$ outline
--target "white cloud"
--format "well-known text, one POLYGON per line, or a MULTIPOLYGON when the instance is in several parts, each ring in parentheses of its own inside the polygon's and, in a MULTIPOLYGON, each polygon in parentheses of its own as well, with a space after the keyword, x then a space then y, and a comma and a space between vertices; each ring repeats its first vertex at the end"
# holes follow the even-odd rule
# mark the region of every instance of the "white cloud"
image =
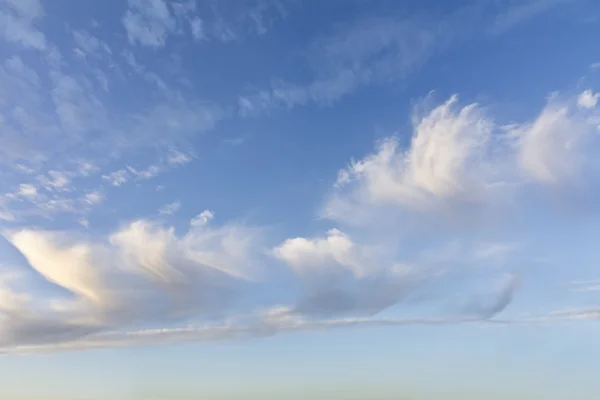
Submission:
POLYGON ((0 210, 0 220, 5 221, 15 221, 16 217, 15 216, 11 211, 7 210, 0 210))
POLYGON ((127 32, 129 40, 132 44, 137 42, 141 45, 155 47, 164 46, 169 34, 174 32, 176 28, 176 21, 172 15, 167 4, 162 0, 128 0, 129 7, 123 19, 123 23, 127 32))
POLYGON ((512 131, 518 138, 518 160, 523 172, 529 177, 546 184, 576 183, 590 160, 586 153, 593 149, 598 124, 595 119, 583 114, 578 110, 557 100, 552 100, 533 123, 522 125, 512 131))
POLYGON ((63 248, 57 243, 58 238, 51 233, 24 230, 15 233, 7 238, 25 257, 30 265, 47 280, 66 289, 90 302, 98 302, 102 300, 102 293, 108 289, 102 281, 101 272, 92 265, 92 248, 87 245, 80 245, 68 248, 63 248))
POLYGON ((73 31, 73 37, 78 49, 82 51, 84 55, 91 55, 95 57, 101 57, 103 52, 111 56, 112 51, 108 45, 103 41, 92 35, 86 31, 73 31))
POLYGON ((107 240, 89 241, 68 233, 25 229, 9 232, 4 235, 23 255, 32 268, 48 281, 68 291, 71 295, 23 292, 33 296, 30 302, 5 301, 20 294, 8 285, 0 307, 11 303, 16 312, 4 316, 0 334, 0 345, 3 349, 21 346, 57 346, 73 344, 93 333, 103 335, 115 330, 134 335, 137 324, 160 324, 166 321, 183 321, 187 318, 222 310, 235 293, 228 290, 229 285, 243 283, 254 276, 253 261, 259 234, 256 230, 238 225, 228 225, 211 229, 193 229, 182 236, 177 236, 172 228, 165 228, 148 221, 136 221, 109 236, 107 240))
POLYGON ((101 177, 112 185, 115 186, 120 186, 127 182, 129 178, 129 174, 126 169, 122 169, 117 171, 104 175, 101 177))
POLYGON ((326 237, 310 239, 302 238, 297 238, 289 239, 273 250, 274 256, 284 261, 301 275, 324 269, 336 265, 349 269, 358 278, 364 277, 370 273, 366 268, 359 260, 360 256, 359 251, 349 237, 338 229, 333 229, 328 232, 326 237))
POLYGON ((402 149, 394 136, 380 141, 376 151, 339 172, 337 181, 322 213, 324 217, 347 222, 369 219, 372 209, 384 210, 387 206, 420 211, 458 211, 457 206, 491 205, 510 197, 520 186, 537 183, 548 185, 580 185, 584 179, 584 175, 594 173, 596 166, 592 152, 599 146, 597 132, 600 116, 595 109, 581 109, 574 106, 576 101, 553 98, 533 121, 506 127, 500 126, 487 116, 478 105, 472 104, 461 108, 457 108, 457 98, 454 96, 422 117, 413 116, 413 134, 408 149, 402 149))
POLYGON ((36 198, 38 194, 37 189, 34 185, 30 184, 21 184, 19 187, 19 194, 22 196, 30 198, 36 198))
POLYGON ((163 172, 163 168, 159 165, 149 165, 146 169, 142 170, 137 170, 131 166, 127 166, 127 170, 134 176, 138 179, 144 180, 151 179, 157 176, 162 172, 163 172))
POLYGON ((0 0, 0 33, 5 40, 16 43, 19 43, 25 47, 43 50, 46 48, 46 42, 44 34, 36 27, 37 24, 44 14, 43 8, 39 0, 0 0))
POLYGON ((114 186, 121 186, 126 183, 132 178, 139 180, 149 180, 155 178, 161 174, 166 172, 173 168, 182 166, 192 161, 192 157, 189 155, 176 150, 170 149, 162 160, 156 163, 149 165, 143 169, 137 169, 129 165, 124 168, 102 176, 102 178, 114 186))
POLYGON ((210 221, 214 219, 214 213, 209 210, 205 210, 193 218, 190 222, 190 225, 194 227, 207 225, 210 221))
POLYGON ((594 108, 597 104, 600 97, 600 93, 594 93, 594 92, 590 90, 586 90, 580 94, 578 98, 578 105, 581 107, 585 108, 590 109, 594 108))
POLYGON ((84 199, 85 202, 91 205, 95 205, 99 204, 104 200, 104 196, 102 192, 98 190, 85 194, 84 199))
POLYGON ((51 170, 47 172, 47 176, 39 176, 38 179, 45 188, 50 191, 69 191, 71 183, 71 174, 66 172, 51 170))
POLYGON ((158 214, 163 215, 172 215, 176 213, 181 207, 181 203, 178 201, 164 205, 158 210, 158 214))
POLYGON ((172 150, 168 153, 167 158, 167 164, 172 166, 183 165, 184 165, 192 161, 192 158, 188 155, 179 151, 175 150, 172 150))
POLYGON ((303 292, 297 304, 290 308, 290 315, 328 315, 332 317, 342 315, 371 315, 376 314, 396 304, 417 288, 425 281, 430 273, 426 268, 419 269, 408 263, 395 260, 395 249, 365 244, 357 244, 346 234, 336 229, 331 229, 325 237, 304 238, 300 237, 289 239, 273 249, 271 253, 274 257, 286 263, 302 281, 303 292))
POLYGON ((92 163, 88 161, 82 161, 78 163, 77 168, 78 172, 81 176, 86 177, 91 175, 99 170, 97 166, 92 163))
POLYGON ((500 34, 504 33, 515 26, 540 15, 559 5, 571 2, 573 0, 524 0, 510 5, 502 12, 497 15, 489 28, 489 32, 493 34, 500 34))
POLYGON ((405 151, 399 148, 398 141, 394 138, 385 139, 380 143, 376 152, 340 171, 336 185, 336 193, 325 209, 325 215, 335 218, 346 213, 341 207, 340 199, 345 196, 350 196, 345 202, 350 201, 364 204, 383 205, 396 205, 418 210, 428 210, 448 202, 462 201, 467 202, 479 201, 486 195, 485 190, 487 186, 493 183, 493 168, 488 164, 487 149, 494 126, 475 104, 457 109, 457 97, 453 96, 448 101, 437 107, 423 118, 415 117, 413 123, 414 132, 409 149, 405 151))

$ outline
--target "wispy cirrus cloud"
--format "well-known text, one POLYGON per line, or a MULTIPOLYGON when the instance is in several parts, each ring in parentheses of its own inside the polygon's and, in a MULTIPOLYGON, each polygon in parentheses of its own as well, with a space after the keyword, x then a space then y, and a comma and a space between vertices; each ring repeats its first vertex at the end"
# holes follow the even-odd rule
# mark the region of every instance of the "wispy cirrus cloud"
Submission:
POLYGON ((180 210, 182 204, 178 201, 177 201, 170 203, 166 204, 160 208, 159 207, 158 214, 161 215, 166 215, 170 216, 176 213, 180 210))
POLYGON ((504 33, 510 29, 546 12, 556 7, 577 1, 578 0, 528 0, 524 1, 503 1, 498 3, 507 7, 497 14, 489 29, 490 33, 495 35, 504 33))
POLYGON ((360 88, 369 85, 376 85, 404 78, 428 58, 439 43, 438 32, 426 21, 414 19, 400 20, 393 18, 374 18, 358 21, 340 32, 336 32, 329 36, 316 39, 305 52, 305 62, 312 71, 313 79, 307 83, 292 83, 281 80, 275 81, 269 89, 241 96, 238 100, 239 111, 242 116, 258 115, 273 109, 290 109, 298 106, 314 103, 321 105, 330 105, 360 88))
POLYGON ((272 78, 265 88, 253 87, 238 97, 238 113, 245 117, 268 114, 276 110, 289 110, 299 106, 314 104, 328 107, 364 88, 405 82, 407 78, 418 72, 421 67, 449 49, 478 37, 489 35, 498 36, 527 21, 543 15, 547 11, 578 0, 534 0, 518 1, 502 0, 497 2, 470 2, 445 13, 401 14, 392 16, 375 13, 339 24, 325 33, 314 37, 305 48, 301 49, 295 57, 306 72, 299 78, 292 79, 284 77, 272 78))
POLYGON ((285 18, 296 1, 269 0, 253 1, 243 1, 225 6, 217 2, 205 4, 191 0, 168 2, 161 0, 128 0, 128 8, 122 20, 123 25, 131 43, 157 48, 165 46, 169 37, 184 36, 190 35, 196 43, 212 40, 227 42, 238 40, 242 40, 247 36, 259 36, 264 35, 274 22, 285 18))

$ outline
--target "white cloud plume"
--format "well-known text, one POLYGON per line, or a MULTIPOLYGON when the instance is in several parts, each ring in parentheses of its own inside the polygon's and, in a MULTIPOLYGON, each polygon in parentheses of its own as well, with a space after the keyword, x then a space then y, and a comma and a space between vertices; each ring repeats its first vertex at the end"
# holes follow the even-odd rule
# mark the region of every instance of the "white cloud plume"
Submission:
POLYGON ((600 97, 600 93, 594 93, 593 91, 589 90, 585 90, 585 91, 581 93, 578 97, 578 105, 581 107, 589 109, 594 108, 597 104, 600 97))
MULTIPOLYGON (((541 183, 548 184, 554 184, 577 183, 581 179, 584 168, 588 168, 588 173, 596 169, 592 166, 589 152, 596 148, 596 134, 598 130, 597 111, 592 103, 582 111, 566 103, 553 99, 537 118, 532 123, 526 124, 514 129, 513 133, 518 137, 518 158, 521 169, 529 177, 541 183), (594 113, 591 117, 588 112, 594 113)), ((579 97, 584 96, 589 91, 584 91, 579 97)))
POLYGON ((497 201, 512 188, 532 183, 557 186, 579 184, 585 172, 592 173, 596 168, 591 152, 598 147, 597 132, 600 115, 595 107, 582 109, 573 101, 553 98, 533 121, 506 127, 498 125, 485 114, 479 105, 473 104, 457 108, 457 96, 453 97, 424 116, 416 115, 413 119, 413 135, 408 149, 402 150, 395 136, 382 140, 376 151, 339 172, 338 179, 323 211, 324 217, 349 222, 368 218, 368 209, 389 206, 418 211, 455 210, 458 205, 488 205, 497 201))
POLYGON ((202 226, 207 225, 213 218, 214 220, 214 213, 209 210, 205 210, 193 218, 190 222, 191 227, 192 226, 202 226))
POLYGON ((166 228, 148 221, 141 220, 131 223, 109 236, 106 241, 86 241, 67 233, 26 229, 12 231, 5 234, 6 239, 22 253, 31 267, 47 281, 67 291, 71 295, 59 295, 39 298, 29 292, 16 291, 7 286, 0 293, 0 309, 11 308, 14 312, 2 314, 3 322, 0 332, 0 346, 4 348, 22 345, 54 345, 80 339, 94 332, 106 332, 116 329, 128 331, 141 323, 161 323, 181 321, 198 316, 205 312, 219 312, 236 296, 232 287, 255 277, 254 260, 260 235, 257 230, 239 225, 228 225, 210 229, 206 227, 192 229, 182 236, 177 236, 172 228, 166 228), (16 301, 21 298, 29 298, 30 294, 34 296, 28 302, 16 301), (35 308, 34 303, 45 304, 35 308))

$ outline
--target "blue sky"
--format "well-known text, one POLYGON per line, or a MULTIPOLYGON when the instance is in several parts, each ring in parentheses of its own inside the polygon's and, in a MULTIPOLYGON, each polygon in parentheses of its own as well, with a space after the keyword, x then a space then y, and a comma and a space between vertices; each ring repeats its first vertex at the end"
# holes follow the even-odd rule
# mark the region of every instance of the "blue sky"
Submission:
POLYGON ((120 1, 0 0, 0 395, 7 399, 128 400, 331 398, 336 399, 594 399, 600 386, 593 373, 599 369, 600 255, 597 249, 600 185, 600 55, 596 39, 600 34, 600 6, 590 0, 339 1, 277 0, 126 0, 120 1))

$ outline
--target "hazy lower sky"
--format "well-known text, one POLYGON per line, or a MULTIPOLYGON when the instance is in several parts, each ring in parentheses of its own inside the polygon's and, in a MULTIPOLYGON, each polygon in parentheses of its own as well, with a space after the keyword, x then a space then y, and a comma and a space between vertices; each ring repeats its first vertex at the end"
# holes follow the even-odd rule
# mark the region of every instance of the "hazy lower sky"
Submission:
POLYGON ((0 0, 0 397, 12 400, 177 400, 215 399, 492 400, 592 400, 598 398, 600 361, 600 214, 600 2, 589 0, 231 0, 0 0))

